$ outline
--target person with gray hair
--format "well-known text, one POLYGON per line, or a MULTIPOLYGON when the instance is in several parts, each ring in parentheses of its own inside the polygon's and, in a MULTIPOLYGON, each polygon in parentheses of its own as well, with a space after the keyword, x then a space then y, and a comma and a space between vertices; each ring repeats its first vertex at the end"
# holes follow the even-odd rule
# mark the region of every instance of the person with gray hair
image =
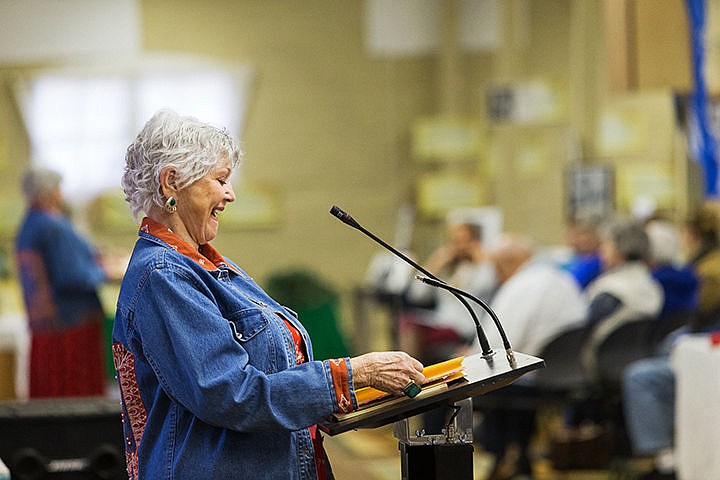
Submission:
POLYGON ((597 373, 597 349, 614 331, 626 323, 659 317, 664 301, 664 293, 661 285, 652 275, 649 265, 651 250, 650 241, 642 223, 631 219, 619 218, 614 220, 604 228, 601 249, 603 273, 587 286, 585 293, 589 305, 587 323, 591 331, 582 353, 582 363, 589 377, 594 378, 597 373))
POLYGON ((210 243, 218 234, 220 214, 236 199, 231 180, 242 156, 239 146, 224 130, 165 109, 152 116, 128 148, 122 185, 135 217, 144 212, 133 253, 122 282, 112 338, 114 360, 121 392, 128 474, 131 479, 148 478, 200 479, 205 478, 278 478, 302 480, 334 478, 316 425, 334 413, 347 413, 359 408, 356 390, 367 385, 395 395, 415 395, 425 380, 422 363, 403 352, 372 352, 355 357, 314 361, 311 340, 294 312, 274 300, 235 263, 223 256, 210 243))
POLYGON ((598 329, 614 328, 625 321, 642 316, 657 316, 663 305, 663 291, 658 282, 652 277, 648 264, 651 252, 650 240, 641 223, 628 219, 619 219, 612 222, 604 229, 601 247, 601 258, 604 272, 587 286, 586 293, 589 305, 588 323, 598 329))
POLYGON ((42 167, 32 167, 25 172, 22 181, 22 192, 28 204, 35 204, 41 202, 56 202, 61 203, 60 188, 62 178, 60 174, 54 170, 42 167))
POLYGON ((105 368, 102 326, 105 317, 98 293, 99 287, 108 279, 99 255, 92 245, 75 230, 70 220, 65 214, 66 209, 60 188, 61 176, 56 171, 41 167, 31 167, 22 178, 22 190, 27 202, 27 211, 16 237, 16 246, 18 270, 31 336, 29 386, 30 398, 105 395, 105 368))

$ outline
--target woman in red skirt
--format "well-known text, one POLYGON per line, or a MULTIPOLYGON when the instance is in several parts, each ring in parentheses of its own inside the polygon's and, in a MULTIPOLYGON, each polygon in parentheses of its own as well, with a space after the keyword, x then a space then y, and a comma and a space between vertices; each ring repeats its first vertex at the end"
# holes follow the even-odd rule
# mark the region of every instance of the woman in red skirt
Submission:
POLYGON ((18 269, 31 335, 30 370, 30 398, 104 395, 105 389, 105 366, 102 329, 104 315, 98 295, 98 288, 106 279, 106 274, 99 262, 99 258, 89 243, 76 232, 64 211, 64 203, 60 190, 60 174, 42 167, 28 170, 23 180, 23 192, 28 203, 28 209, 16 239, 18 269))

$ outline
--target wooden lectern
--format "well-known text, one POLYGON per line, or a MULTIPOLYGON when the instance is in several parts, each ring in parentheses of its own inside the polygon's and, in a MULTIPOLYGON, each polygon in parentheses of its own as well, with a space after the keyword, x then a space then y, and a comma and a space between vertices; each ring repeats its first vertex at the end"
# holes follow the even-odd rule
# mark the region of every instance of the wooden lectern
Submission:
POLYGON ((506 386, 528 372, 544 367, 544 360, 515 351, 513 365, 502 350, 489 355, 477 354, 465 357, 463 361, 465 376, 449 383, 432 384, 424 387, 419 395, 413 398, 395 396, 383 399, 347 414, 337 414, 318 426, 326 433, 331 436, 362 428, 374 428, 394 423, 394 436, 398 439, 401 456, 402 480, 473 480, 472 411, 472 398, 506 386), (432 410, 445 408, 452 415, 440 434, 426 434, 422 428, 413 428, 412 417, 432 410))

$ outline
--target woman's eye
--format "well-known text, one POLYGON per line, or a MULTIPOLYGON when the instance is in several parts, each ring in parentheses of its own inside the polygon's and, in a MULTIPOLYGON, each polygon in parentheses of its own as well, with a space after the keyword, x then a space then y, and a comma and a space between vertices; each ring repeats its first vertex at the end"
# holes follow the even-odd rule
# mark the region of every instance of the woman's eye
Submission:
POLYGON ((218 182, 223 186, 227 184, 227 181, 222 179, 218 179, 218 182))

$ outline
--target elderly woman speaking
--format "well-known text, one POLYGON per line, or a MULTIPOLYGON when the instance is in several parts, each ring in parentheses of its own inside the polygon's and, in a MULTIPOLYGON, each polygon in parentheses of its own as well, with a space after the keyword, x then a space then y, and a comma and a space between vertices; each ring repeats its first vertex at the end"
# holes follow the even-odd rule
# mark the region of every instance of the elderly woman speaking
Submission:
POLYGON ((423 383, 422 363, 402 352, 371 352, 357 357, 313 361, 311 339, 293 312, 274 301, 242 269, 209 245, 218 232, 218 216, 235 198, 230 178, 242 155, 237 143, 221 129, 171 111, 159 111, 147 123, 127 151, 122 186, 136 218, 144 212, 138 238, 120 291, 113 334, 113 351, 122 397, 127 467, 130 479, 224 479, 228 478, 315 479, 333 478, 315 423, 333 413, 357 409, 355 389, 368 385, 398 395, 409 382, 423 383))

